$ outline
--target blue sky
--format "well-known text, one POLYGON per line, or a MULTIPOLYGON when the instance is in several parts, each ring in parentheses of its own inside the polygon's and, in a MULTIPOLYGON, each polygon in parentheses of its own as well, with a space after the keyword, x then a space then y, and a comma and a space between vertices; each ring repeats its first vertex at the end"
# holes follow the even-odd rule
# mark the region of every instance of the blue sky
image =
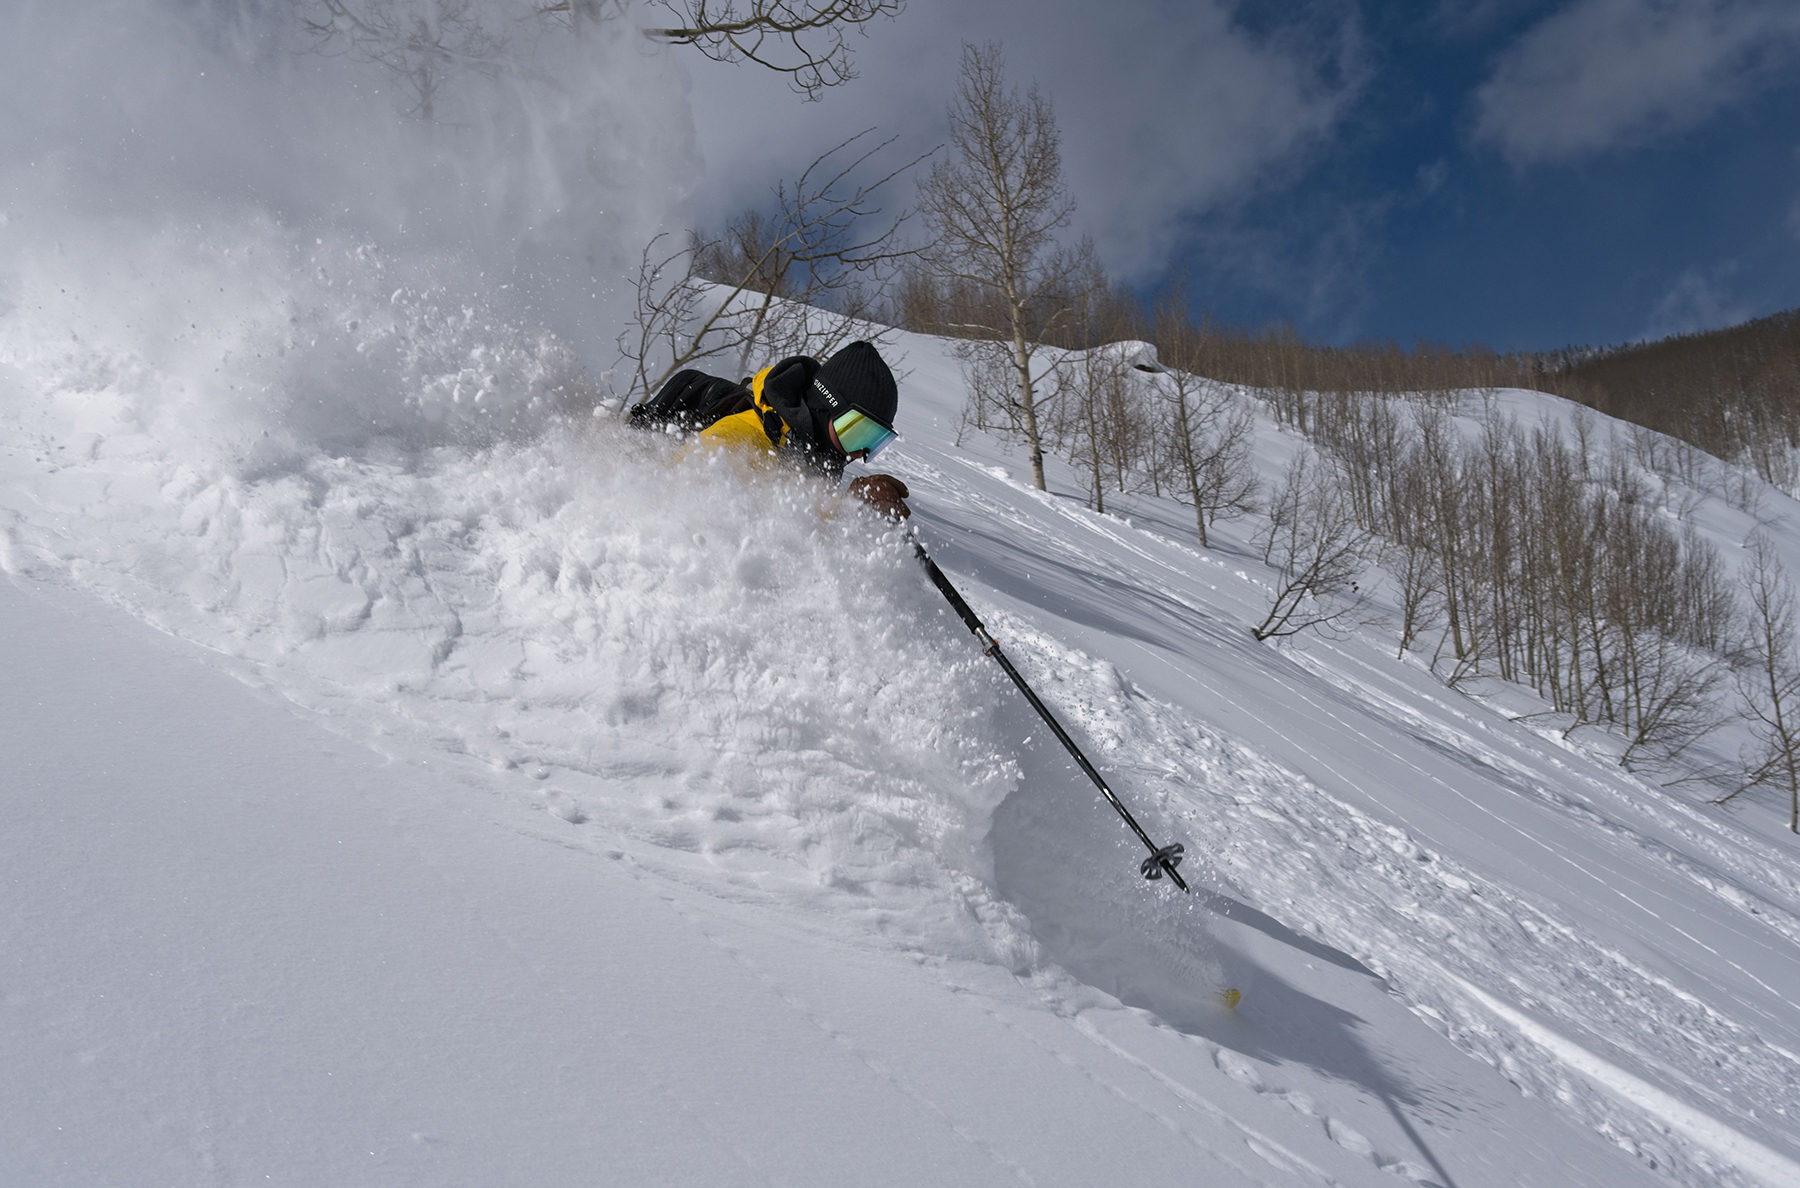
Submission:
POLYGON ((695 213, 704 220, 743 205, 832 134, 872 125, 901 138, 897 150, 929 148, 938 140, 961 39, 1000 40, 1017 81, 1038 83, 1056 104, 1069 180, 1080 203, 1076 231, 1093 235, 1112 271, 1149 290, 1174 267, 1191 273, 1200 304, 1224 321, 1248 325, 1281 318, 1328 342, 1387 336, 1538 349, 1709 328, 1800 305, 1800 9, 1798 0, 1327 0, 1315 3, 1125 0, 1104 7, 1074 0, 913 0, 899 19, 858 41, 860 78, 816 104, 804 104, 770 80, 691 60, 698 140, 710 171, 695 213))

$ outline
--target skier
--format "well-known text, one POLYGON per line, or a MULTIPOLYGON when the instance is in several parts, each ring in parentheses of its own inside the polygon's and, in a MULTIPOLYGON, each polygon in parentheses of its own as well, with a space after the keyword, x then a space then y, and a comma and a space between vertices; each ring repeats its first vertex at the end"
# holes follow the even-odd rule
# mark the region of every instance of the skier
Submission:
MULTIPOLYGON (((897 382, 873 345, 857 340, 822 362, 807 356, 787 357, 739 383, 691 369, 678 372, 652 397, 629 410, 628 423, 640 428, 696 431, 697 442, 754 459, 776 457, 836 478, 850 461, 872 459, 897 437, 892 427, 898 399, 897 382)), ((909 517, 907 485, 895 476, 879 473, 855 478, 848 489, 880 513, 896 521, 909 517)))

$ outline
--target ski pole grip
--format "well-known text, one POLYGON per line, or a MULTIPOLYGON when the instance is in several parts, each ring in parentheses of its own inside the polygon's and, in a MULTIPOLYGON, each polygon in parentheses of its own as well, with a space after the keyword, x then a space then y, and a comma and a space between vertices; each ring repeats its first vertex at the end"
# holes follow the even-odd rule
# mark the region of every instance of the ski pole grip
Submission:
POLYGON ((973 633, 980 635, 985 631, 984 625, 927 553, 922 544, 915 539, 914 543, 917 556, 925 568, 930 579, 973 633))

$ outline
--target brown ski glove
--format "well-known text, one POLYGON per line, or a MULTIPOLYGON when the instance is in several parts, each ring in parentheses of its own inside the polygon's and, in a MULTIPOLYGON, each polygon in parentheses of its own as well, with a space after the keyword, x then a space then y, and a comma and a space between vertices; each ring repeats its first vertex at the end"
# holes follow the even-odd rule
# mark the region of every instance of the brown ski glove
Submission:
POLYGON ((888 474, 873 474, 858 477, 849 484, 848 491, 862 499, 879 513, 897 522, 911 516, 910 510, 904 500, 910 495, 906 483, 888 474))

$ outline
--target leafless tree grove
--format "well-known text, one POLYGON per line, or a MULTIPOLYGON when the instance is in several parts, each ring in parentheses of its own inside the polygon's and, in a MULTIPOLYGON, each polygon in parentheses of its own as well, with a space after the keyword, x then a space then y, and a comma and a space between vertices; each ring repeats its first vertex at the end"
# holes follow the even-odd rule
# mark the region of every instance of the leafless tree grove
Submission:
POLYGON ((1569 351, 1567 360, 1539 386, 1691 444, 1712 455, 1751 467, 1764 481, 1793 493, 1800 492, 1800 311, 1788 311, 1725 329, 1602 350, 1569 351))
POLYGON ((1603 724, 1620 730, 1628 744, 1621 761, 1672 758, 1720 721, 1718 692, 1732 649, 1734 595, 1717 552, 1691 529, 1678 530, 1658 511, 1625 450, 1615 450, 1598 466, 1571 447, 1554 427, 1525 429, 1490 410, 1473 438, 1456 431, 1445 408, 1430 400, 1404 402, 1372 397, 1347 407, 1321 401, 1314 439, 1339 462, 1349 492, 1345 502, 1365 529, 1380 536, 1399 607, 1402 653, 1435 632, 1430 661, 1454 683, 1482 674, 1532 686, 1577 725, 1603 724))
MULTIPOLYGON (((824 89, 855 78, 846 35, 879 18, 898 15, 904 0, 654 0, 655 6, 672 14, 674 24, 650 30, 653 35, 675 44, 692 45, 704 55, 720 62, 747 61, 788 76, 794 89, 815 100, 824 89)), ((565 0, 562 8, 577 0, 565 0)))

